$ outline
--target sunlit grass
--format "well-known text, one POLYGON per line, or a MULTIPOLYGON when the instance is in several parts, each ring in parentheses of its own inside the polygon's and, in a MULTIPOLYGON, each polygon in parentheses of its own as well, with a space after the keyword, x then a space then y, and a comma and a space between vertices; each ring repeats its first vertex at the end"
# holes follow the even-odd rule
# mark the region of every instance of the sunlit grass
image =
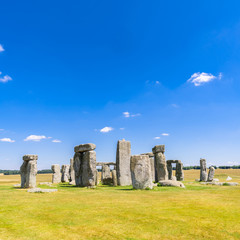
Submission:
MULTIPOLYGON (((39 194, 29 193, 24 190, 12 187, 21 180, 19 176, 0 176, 0 239, 100 239, 132 239, 136 240, 145 239, 240 239, 240 187, 222 186, 205 186, 194 181, 199 175, 199 170, 184 171, 186 189, 163 187, 158 187, 150 191, 132 190, 132 187, 116 187, 100 186, 95 189, 79 188, 65 184, 55 185, 54 188, 58 188, 59 192, 39 194)), ((224 182, 227 176, 231 176, 234 182, 240 182, 240 170, 233 170, 217 170, 215 177, 224 182)), ((37 182, 51 182, 51 175, 38 175, 37 182)), ((40 186, 44 188, 51 188, 48 186, 40 186)))

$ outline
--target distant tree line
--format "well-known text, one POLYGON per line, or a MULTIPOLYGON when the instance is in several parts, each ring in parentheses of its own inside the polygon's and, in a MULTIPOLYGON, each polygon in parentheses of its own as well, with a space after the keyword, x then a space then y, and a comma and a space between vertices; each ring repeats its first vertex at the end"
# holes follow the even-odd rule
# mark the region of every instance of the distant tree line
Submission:
MULTIPOLYGON (((215 169, 219 169, 217 168, 222 169, 240 169, 240 165, 228 166, 216 166, 212 165, 215 169)), ((200 169, 200 166, 187 166, 182 168, 185 170, 196 169, 200 169)), ((174 167, 173 169, 175 169, 174 167)))
MULTIPOLYGON (((5 175, 16 175, 20 174, 20 170, 1 170, 0 168, 0 173, 3 173, 5 175)), ((38 174, 40 174, 52 173, 52 170, 50 169, 46 169, 42 170, 40 170, 39 169, 38 174)))

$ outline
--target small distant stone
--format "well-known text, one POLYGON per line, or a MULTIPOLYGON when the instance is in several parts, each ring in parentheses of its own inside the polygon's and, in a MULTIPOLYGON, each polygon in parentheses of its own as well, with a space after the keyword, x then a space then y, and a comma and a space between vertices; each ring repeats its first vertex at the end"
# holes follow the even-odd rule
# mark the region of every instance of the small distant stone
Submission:
POLYGON ((229 175, 226 180, 227 181, 233 180, 232 179, 229 175))
POLYGON ((15 184, 12 186, 17 187, 21 187, 21 184, 15 184))
POLYGON ((45 189, 37 188, 34 188, 30 189, 26 192, 35 193, 47 193, 56 192, 59 190, 57 189, 45 189))
POLYGON ((223 184, 223 185, 228 186, 235 186, 240 185, 236 182, 226 182, 224 183, 223 184))
POLYGON ((96 145, 91 143, 87 143, 89 144, 82 144, 74 147, 74 151, 77 152, 85 152, 94 150, 96 147, 96 145))
POLYGON ((50 182, 40 182, 39 185, 46 185, 51 186, 53 184, 50 182))

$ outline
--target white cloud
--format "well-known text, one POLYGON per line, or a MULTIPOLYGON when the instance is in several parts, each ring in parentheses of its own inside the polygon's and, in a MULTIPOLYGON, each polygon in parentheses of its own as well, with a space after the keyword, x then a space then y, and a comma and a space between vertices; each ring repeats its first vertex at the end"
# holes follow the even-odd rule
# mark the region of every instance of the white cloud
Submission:
POLYGON ((54 143, 61 143, 61 140, 55 139, 51 141, 54 143))
POLYGON ((134 117, 141 116, 141 114, 139 113, 135 114, 131 114, 128 112, 123 112, 124 117, 129 118, 130 117, 134 117))
POLYGON ((12 78, 10 76, 6 75, 2 77, 0 77, 0 82, 5 83, 12 80, 12 78))
POLYGON ((105 127, 101 129, 100 132, 105 133, 112 131, 113 131, 113 128, 111 127, 105 127))
POLYGON ((156 84, 159 85, 161 83, 158 81, 156 81, 156 84))
POLYGON ((165 136, 169 136, 169 134, 167 133, 163 133, 160 135, 165 136))
POLYGON ((37 142, 42 140, 45 139, 50 138, 43 135, 31 135, 29 136, 25 139, 23 140, 26 141, 37 141, 37 142))
POLYGON ((2 142, 7 142, 12 143, 16 141, 9 138, 3 138, 1 139, 0 140, 2 142))
POLYGON ((0 45, 0 52, 6 51, 5 50, 1 44, 0 45))
MULTIPOLYGON (((217 78, 217 77, 211 74, 212 73, 207 73, 201 72, 203 73, 197 72, 199 73, 195 73, 190 77, 191 78, 187 80, 187 82, 191 82, 192 83, 196 86, 200 86, 208 82, 212 81, 217 78)), ((222 76, 222 75, 221 73, 218 77, 220 80, 222 76)))
POLYGON ((160 139, 160 137, 154 137, 154 139, 160 139))
POLYGON ((120 128, 120 130, 124 130, 126 128, 120 128))

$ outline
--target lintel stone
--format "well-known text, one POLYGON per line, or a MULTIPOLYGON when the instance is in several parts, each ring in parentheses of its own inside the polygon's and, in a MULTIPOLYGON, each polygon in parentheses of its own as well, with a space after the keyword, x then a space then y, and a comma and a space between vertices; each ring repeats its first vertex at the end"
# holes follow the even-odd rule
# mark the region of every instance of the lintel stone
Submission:
POLYGON ((165 145, 157 145, 153 148, 152 149, 153 154, 161 152, 164 153, 165 151, 165 145))
POLYGON ((34 160, 38 160, 38 155, 24 155, 23 157, 23 161, 29 161, 34 160))
POLYGON ((96 147, 96 145, 91 143, 87 143, 89 144, 82 144, 74 147, 74 152, 85 152, 94 150, 96 147))

